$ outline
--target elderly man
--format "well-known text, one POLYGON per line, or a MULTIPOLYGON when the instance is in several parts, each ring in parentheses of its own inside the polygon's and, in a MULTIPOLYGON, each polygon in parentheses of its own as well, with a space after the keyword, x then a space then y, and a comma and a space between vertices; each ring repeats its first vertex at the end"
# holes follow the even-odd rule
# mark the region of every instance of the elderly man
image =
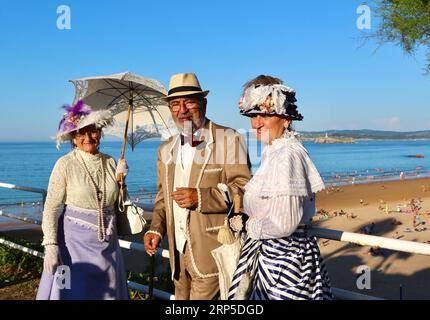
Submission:
POLYGON ((232 129, 217 125, 205 117, 208 91, 202 91, 196 75, 184 73, 171 76, 167 99, 172 116, 181 134, 172 137, 160 146, 157 159, 158 191, 150 229, 145 235, 144 242, 148 254, 153 256, 163 236, 167 234, 168 238, 172 276, 175 286, 175 297, 179 300, 213 300, 219 298, 218 268, 210 252, 221 245, 217 240, 217 233, 224 224, 227 214, 226 194, 232 197, 236 194, 243 195, 245 185, 250 179, 249 159, 241 136, 232 129))

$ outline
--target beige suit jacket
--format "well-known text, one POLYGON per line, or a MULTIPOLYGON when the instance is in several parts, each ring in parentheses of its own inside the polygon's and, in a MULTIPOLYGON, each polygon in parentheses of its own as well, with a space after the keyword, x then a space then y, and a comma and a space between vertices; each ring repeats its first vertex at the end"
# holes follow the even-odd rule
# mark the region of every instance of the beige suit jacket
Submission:
MULTIPOLYGON (((201 139, 204 142, 197 146, 191 171, 189 183, 189 188, 197 188, 199 197, 199 204, 196 210, 189 211, 188 222, 187 247, 190 253, 193 267, 196 274, 203 278, 214 277, 219 274, 211 252, 213 250, 221 245, 217 240, 217 235, 220 227, 223 226, 227 211, 224 194, 219 188, 219 183, 227 186, 232 197, 237 194, 243 197, 244 187, 250 179, 250 163, 245 144, 241 136, 233 129, 220 126, 206 119, 206 121, 201 139)), ((180 141, 180 136, 176 135, 165 142, 159 147, 157 163, 158 191, 151 226, 149 232, 156 233, 164 237, 167 233, 168 239, 172 277, 177 280, 178 274, 178 252, 175 248, 175 235, 172 197, 176 155, 179 149, 180 141)))

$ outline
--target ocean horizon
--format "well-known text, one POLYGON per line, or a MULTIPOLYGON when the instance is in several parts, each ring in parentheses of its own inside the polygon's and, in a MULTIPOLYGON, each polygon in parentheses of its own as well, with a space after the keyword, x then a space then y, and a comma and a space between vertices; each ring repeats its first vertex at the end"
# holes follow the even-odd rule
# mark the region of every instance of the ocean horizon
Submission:
MULTIPOLYGON (((407 179, 429 177, 430 173, 430 140, 360 140, 352 144, 319 144, 309 141, 303 142, 327 186, 337 186, 352 183, 364 183, 374 181, 399 179, 400 172, 404 172, 407 179), (414 158, 418 153, 425 158, 414 158)), ((57 159, 70 151, 70 145, 64 143, 59 151, 55 147, 55 142, 43 141, 41 142, 0 142, 0 182, 35 188, 47 189, 50 173, 57 159)), ((126 158, 130 168, 127 178, 127 184, 133 199, 142 202, 153 202, 156 192, 156 160, 158 148, 162 141, 154 139, 144 141, 137 146, 133 152, 128 145, 126 151, 126 158)), ((0 188, 0 205, 41 202, 41 195, 22 191, 0 188)), ((118 159, 120 154, 121 141, 103 140, 100 151, 118 159)), ((254 173, 261 160, 261 145, 250 139, 248 146, 254 173)))

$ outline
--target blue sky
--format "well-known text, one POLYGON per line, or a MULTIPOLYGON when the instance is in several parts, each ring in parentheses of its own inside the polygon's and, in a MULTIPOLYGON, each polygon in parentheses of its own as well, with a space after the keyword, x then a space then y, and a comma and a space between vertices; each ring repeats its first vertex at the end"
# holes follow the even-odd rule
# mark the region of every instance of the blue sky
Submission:
MULTIPOLYGON (((204 89, 212 91, 208 97, 208 116, 215 121, 236 128, 249 128, 249 120, 239 116, 237 106, 243 83, 260 74, 270 74, 281 78, 297 91, 299 111, 305 116, 305 122, 296 125, 297 130, 355 129, 373 129, 406 131, 430 129, 430 89, 430 77, 423 76, 424 53, 420 52, 414 57, 405 56, 400 48, 388 44, 375 52, 376 44, 370 42, 361 47, 359 38, 362 33, 356 26, 357 15, 356 10, 362 1, 346 0, 244 1, 145 1, 129 0, 117 1, 27 0, 18 2, 4 1, 0 4, 1 73, 0 80, 0 141, 44 141, 54 135, 61 113, 60 106, 73 101, 74 89, 69 79, 129 71, 160 80, 166 87, 171 74, 182 72, 196 72, 204 89), (58 30, 57 25, 57 8, 61 5, 68 5, 71 10, 71 30, 58 30)), ((373 27, 378 23, 373 16, 373 27)))

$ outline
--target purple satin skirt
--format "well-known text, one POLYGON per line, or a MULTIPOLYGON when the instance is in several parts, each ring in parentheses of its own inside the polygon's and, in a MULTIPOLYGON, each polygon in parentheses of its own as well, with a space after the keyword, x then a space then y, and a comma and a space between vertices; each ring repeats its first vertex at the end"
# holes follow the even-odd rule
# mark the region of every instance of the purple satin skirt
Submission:
POLYGON ((41 279, 36 299, 41 300, 125 300, 129 299, 127 284, 126 273, 116 231, 116 218, 113 208, 104 209, 104 218, 106 234, 106 241, 100 242, 98 238, 97 211, 67 206, 58 221, 58 243, 62 262, 61 266, 53 276, 44 270, 41 279))

